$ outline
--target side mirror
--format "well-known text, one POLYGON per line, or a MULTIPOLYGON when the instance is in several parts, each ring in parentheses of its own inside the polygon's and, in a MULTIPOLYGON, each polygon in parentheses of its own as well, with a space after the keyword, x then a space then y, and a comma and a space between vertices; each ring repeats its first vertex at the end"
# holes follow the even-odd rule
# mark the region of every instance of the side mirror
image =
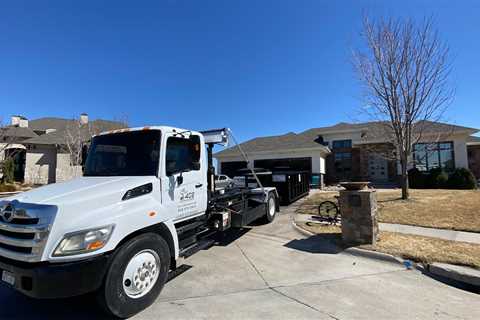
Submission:
POLYGON ((192 169, 195 170, 195 171, 200 170, 200 162, 198 161, 194 161, 192 164, 192 169))
POLYGON ((179 185, 183 184, 184 179, 183 178, 183 174, 182 176, 181 172, 179 176, 177 176, 177 184, 179 185))

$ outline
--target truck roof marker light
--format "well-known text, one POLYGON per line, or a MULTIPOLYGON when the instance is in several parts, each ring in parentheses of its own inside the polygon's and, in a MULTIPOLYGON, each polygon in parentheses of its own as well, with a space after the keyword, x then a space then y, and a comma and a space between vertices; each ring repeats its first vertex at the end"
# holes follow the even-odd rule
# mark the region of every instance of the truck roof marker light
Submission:
POLYGON ((149 126, 145 126, 145 128, 144 126, 142 130, 150 130, 150 127, 149 126))

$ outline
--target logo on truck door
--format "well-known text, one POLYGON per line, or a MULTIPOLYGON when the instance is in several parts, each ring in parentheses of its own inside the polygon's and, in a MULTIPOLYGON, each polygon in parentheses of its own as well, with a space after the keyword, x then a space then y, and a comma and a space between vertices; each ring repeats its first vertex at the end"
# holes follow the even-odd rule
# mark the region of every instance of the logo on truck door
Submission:
POLYGON ((180 201, 190 201, 194 200, 194 196, 195 192, 191 191, 189 191, 186 189, 182 189, 180 192, 180 201))

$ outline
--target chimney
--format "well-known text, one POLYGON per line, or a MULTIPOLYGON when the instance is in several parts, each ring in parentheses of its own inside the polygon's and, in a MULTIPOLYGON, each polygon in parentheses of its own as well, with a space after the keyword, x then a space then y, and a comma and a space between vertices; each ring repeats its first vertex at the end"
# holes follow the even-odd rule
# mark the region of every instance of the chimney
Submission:
POLYGON ((21 127, 28 127, 28 119, 22 116, 18 115, 15 115, 11 117, 11 124, 12 126, 21 127))
POLYGON ((84 113, 83 113, 81 114, 80 115, 80 124, 83 125, 88 124, 89 118, 88 119, 88 114, 84 113))

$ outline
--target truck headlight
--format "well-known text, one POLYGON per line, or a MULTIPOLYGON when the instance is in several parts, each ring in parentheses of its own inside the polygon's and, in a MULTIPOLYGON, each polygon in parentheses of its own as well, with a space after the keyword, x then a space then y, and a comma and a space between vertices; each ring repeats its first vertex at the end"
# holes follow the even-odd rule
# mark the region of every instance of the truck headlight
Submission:
POLYGON ((104 247, 108 241, 112 233, 114 226, 112 225, 103 227, 66 234, 55 250, 53 256, 65 256, 86 253, 98 250, 104 247))

